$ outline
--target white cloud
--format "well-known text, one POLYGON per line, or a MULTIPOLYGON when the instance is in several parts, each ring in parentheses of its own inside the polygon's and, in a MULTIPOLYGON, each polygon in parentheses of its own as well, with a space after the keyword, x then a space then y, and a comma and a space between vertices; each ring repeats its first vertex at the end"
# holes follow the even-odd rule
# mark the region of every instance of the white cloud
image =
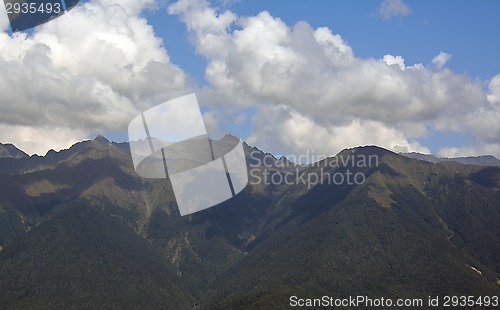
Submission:
POLYGON ((72 145, 87 138, 87 132, 83 130, 52 126, 42 127, 37 127, 0 124, 1 139, 2 143, 13 143, 18 148, 29 154, 35 154, 44 155, 50 149, 60 150, 67 148, 72 145))
MULTIPOLYGON (((180 0, 169 7, 169 13, 179 15, 186 24, 196 51, 208 60, 205 75, 209 86, 197 90, 201 102, 211 104, 214 109, 203 114, 208 127, 216 127, 243 108, 255 107, 254 130, 249 139, 256 144, 290 153, 313 148, 325 154, 333 154, 343 148, 360 145, 375 144, 397 151, 429 151, 413 140, 432 130, 447 130, 472 133, 478 145, 500 145, 500 74, 490 81, 488 91, 484 91, 482 82, 453 72, 444 66, 451 55, 442 53, 432 61, 438 70, 418 64, 406 65, 403 56, 387 54, 382 59, 358 58, 344 39, 327 28, 313 28, 304 21, 291 26, 267 12, 240 17, 229 11, 219 12, 204 0, 180 0)), ((171 62, 161 41, 139 12, 155 5, 155 0, 95 0, 75 8, 69 13, 36 29, 32 36, 17 34, 13 36, 0 32, 0 121, 0 141, 21 141, 29 151, 43 154, 50 148, 67 148, 73 141, 97 132, 124 130, 134 115, 165 100, 192 92, 186 74, 171 62), (43 138, 44 133, 52 139, 43 138)), ((409 15, 410 10, 402 1, 384 1, 382 6, 389 17, 409 15)))
POLYGON ((9 25, 9 21, 7 13, 4 5, 0 5, 0 32, 4 32, 5 31, 10 27, 9 25))
POLYGON ((451 130, 457 132, 466 132, 471 134, 480 145, 500 145, 500 103, 497 98, 500 98, 500 75, 496 75, 489 83, 489 92, 486 94, 487 100, 480 105, 474 106, 470 105, 472 108, 460 114, 453 115, 453 117, 439 119, 436 123, 436 128, 438 129, 451 130))
MULTIPOLYGON (((410 140, 426 134, 431 130, 449 130, 463 132, 475 132, 477 139, 481 140, 500 130, 500 122, 494 123, 497 117, 489 113, 492 109, 489 100, 496 100, 493 91, 488 98, 481 81, 475 80, 442 67, 438 71, 427 68, 420 64, 407 65, 401 55, 386 55, 382 59, 362 58, 356 57, 348 43, 328 28, 313 28, 304 21, 291 26, 264 11, 255 16, 239 17, 228 11, 220 14, 205 1, 181 0, 170 7, 169 12, 178 15, 187 25, 198 53, 206 57, 208 61, 205 75, 209 85, 201 95, 202 100, 229 106, 256 107, 258 117, 254 117, 254 132, 252 138, 257 146, 259 138, 276 148, 293 148, 304 147, 299 142, 314 144, 316 134, 326 139, 327 134, 334 135, 343 128, 351 128, 349 132, 371 130, 381 136, 362 135, 353 141, 362 144, 375 144, 395 150, 397 146, 415 151, 423 148, 410 140), (298 124, 297 115, 301 116, 307 126, 297 126, 307 138, 296 138, 301 135, 295 130, 284 130, 284 124, 298 124), (478 114, 484 113, 483 118, 491 127, 487 130, 471 120, 478 114), (286 107, 290 112, 280 116, 273 114, 271 107, 286 107), (272 136, 287 132, 290 143, 278 137, 271 143, 272 136), (266 122, 260 122, 258 118, 266 118, 266 122)), ((325 143, 335 151, 342 142, 346 146, 351 144, 349 140, 337 138, 335 144, 325 143)), ((444 64, 449 55, 442 53, 437 64, 444 64)))
POLYGON ((227 37, 227 31, 230 26, 237 18, 235 14, 229 11, 219 14, 211 7, 207 1, 203 0, 193 0, 191 1, 179 1, 169 6, 168 11, 171 14, 177 14, 181 13, 190 15, 190 19, 185 19, 186 25, 189 30, 194 31, 198 34, 194 38, 194 42, 198 52, 201 54, 211 57, 215 57, 227 48, 224 44, 224 38, 227 37))
MULTIPOLYGON (((292 27, 264 12, 252 17, 240 17, 236 23, 242 29, 229 32, 227 23, 222 27, 211 26, 209 20, 216 25, 221 24, 216 14, 202 22, 198 19, 199 15, 191 2, 182 0, 169 11, 179 13, 191 30, 199 52, 208 58, 206 78, 212 87, 205 96, 214 95, 214 101, 223 101, 248 106, 259 104, 285 104, 305 113, 328 118, 325 114, 334 110, 339 114, 385 122, 404 121, 424 121, 439 113, 463 112, 465 103, 477 104, 486 101, 480 83, 447 71, 435 73, 420 65, 406 66, 401 56, 386 55, 383 59, 363 59, 355 57, 350 46, 339 35, 335 35, 327 28, 312 29, 307 23, 301 22, 292 27), (212 46, 222 46, 207 51, 202 43, 209 40, 212 46), (178 7, 189 7, 188 11, 178 11, 178 7), (193 26, 193 20, 197 21, 197 26, 193 26)), ((201 9, 205 15, 207 11, 202 5, 201 9)), ((231 15, 227 12, 221 15, 231 15)))
POLYGON ((451 58, 452 56, 449 54, 445 53, 441 51, 439 55, 434 58, 433 57, 432 63, 435 65, 438 70, 441 70, 445 65, 451 58))
POLYGON ((216 116, 213 112, 206 112, 204 113, 203 114, 203 118, 206 129, 209 135, 213 135, 214 133, 218 133, 219 129, 219 124, 218 120, 216 116))
MULTIPOLYGON (((31 37, 19 32, 11 36, 0 32, 0 97, 0 123, 29 132, 28 128, 37 131, 48 133, 51 127, 59 131, 85 133, 89 135, 99 132, 125 130, 130 120, 137 114, 148 107, 189 92, 187 77, 179 68, 171 63, 162 43, 146 20, 138 15, 141 10, 154 4, 154 0, 132 1, 96 0, 76 7, 68 13, 35 29, 31 37)), ((55 146, 68 148, 70 141, 65 135, 49 135, 53 141, 41 139, 35 135, 26 135, 37 139, 30 147, 30 152, 43 153, 55 146)), ((0 131, 0 141, 4 141, 10 137, 8 133, 0 131)))
POLYGON ((381 145, 396 152, 415 152, 430 153, 429 149, 422 146, 417 142, 408 140, 405 135, 395 128, 391 128, 379 122, 356 119, 352 119, 342 124, 334 124, 326 126, 319 125, 313 120, 288 107, 276 106, 261 109, 254 117, 255 121, 255 130, 248 140, 251 144, 268 149, 275 149, 277 145, 285 152, 290 155, 310 154, 313 150, 316 155, 331 156, 346 148, 368 145, 381 145))
POLYGON ((489 84, 489 88, 490 92, 487 97, 489 102, 493 105, 497 105, 496 106, 500 105, 500 74, 499 74, 494 77, 491 80, 489 84))
POLYGON ((125 9, 128 15, 136 16, 141 13, 144 9, 151 8, 151 9, 156 7, 156 0, 94 0, 94 2, 99 4, 103 6, 110 6, 117 5, 125 9))
POLYGON ((388 54, 383 57, 383 59, 387 65, 397 65, 403 72, 406 68, 404 58, 400 56, 395 56, 388 54))
POLYGON ((378 10, 378 14, 385 20, 388 20, 394 17, 403 17, 408 15, 412 12, 409 6, 405 4, 402 0, 383 0, 378 10))

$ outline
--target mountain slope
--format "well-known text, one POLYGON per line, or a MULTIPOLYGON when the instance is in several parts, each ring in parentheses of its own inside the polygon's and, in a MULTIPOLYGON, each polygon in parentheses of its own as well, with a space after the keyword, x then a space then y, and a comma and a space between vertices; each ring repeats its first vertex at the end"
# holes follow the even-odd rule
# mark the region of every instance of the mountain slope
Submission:
POLYGON ((372 297, 383 296, 387 298, 425 298, 440 295, 499 295, 500 289, 496 282, 500 269, 500 208, 499 181, 487 188, 473 181, 475 175, 489 169, 495 169, 490 174, 500 176, 500 169, 488 168, 469 174, 469 166, 460 166, 453 172, 445 166, 413 161, 387 152, 382 157, 380 165, 369 172, 370 176, 364 185, 347 189, 330 185, 318 185, 291 205, 297 210, 291 218, 251 253, 218 279, 204 303, 226 309, 245 308, 259 309, 267 305, 286 307, 290 295, 317 298, 326 295, 344 298, 362 293, 372 297), (481 276, 470 267, 481 270, 481 276), (334 197, 341 197, 336 204, 334 197))
POLYGON ((64 309, 71 305, 88 308, 145 308, 149 309, 170 308, 188 308, 191 303, 191 297, 182 287, 179 279, 150 244, 135 234, 118 220, 110 217, 97 209, 81 203, 75 202, 60 207, 39 225, 25 235, 8 246, 0 255, 0 304, 11 309, 48 309, 64 309))
POLYGON ((7 158, 12 158, 16 159, 29 157, 28 156, 28 155, 22 151, 11 144, 4 144, 0 143, 0 159, 7 158))

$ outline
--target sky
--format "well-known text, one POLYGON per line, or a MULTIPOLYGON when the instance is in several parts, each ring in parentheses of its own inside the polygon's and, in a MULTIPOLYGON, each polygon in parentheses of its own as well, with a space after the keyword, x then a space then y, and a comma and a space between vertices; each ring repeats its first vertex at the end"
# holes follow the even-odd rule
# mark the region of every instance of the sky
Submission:
POLYGON ((500 2, 495 0, 468 1, 462 0, 421 1, 399 0, 342 1, 196 0, 85 0, 67 14, 24 33, 11 34, 4 8, 0 4, 0 142, 14 144, 30 154, 44 154, 50 149, 60 150, 101 133, 116 141, 126 140, 128 123, 142 111, 168 100, 194 92, 198 97, 207 129, 211 132, 232 133, 263 150, 277 154, 299 155, 313 151, 324 156, 334 155, 343 149, 363 145, 376 145, 398 152, 420 152, 449 157, 491 154, 500 157, 500 2))

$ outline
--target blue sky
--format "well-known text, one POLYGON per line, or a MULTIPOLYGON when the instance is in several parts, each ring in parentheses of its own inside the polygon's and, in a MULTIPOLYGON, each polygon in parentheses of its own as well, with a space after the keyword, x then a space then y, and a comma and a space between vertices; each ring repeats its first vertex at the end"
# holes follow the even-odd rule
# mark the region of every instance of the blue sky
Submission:
POLYGON ((486 154, 500 155, 500 2, 495 0, 472 1, 348 0, 327 1, 201 0, 91 0, 82 2, 67 15, 24 33, 10 34, 0 7, 0 75, 0 90, 5 96, 0 99, 0 141, 13 143, 30 153, 44 154, 49 148, 60 149, 102 133, 116 141, 126 140, 127 123, 138 113, 164 101, 192 92, 197 94, 207 126, 211 130, 235 133, 252 144, 274 153, 295 154, 310 150, 330 156, 347 147, 374 144, 396 151, 415 151, 446 156, 460 156, 486 154))

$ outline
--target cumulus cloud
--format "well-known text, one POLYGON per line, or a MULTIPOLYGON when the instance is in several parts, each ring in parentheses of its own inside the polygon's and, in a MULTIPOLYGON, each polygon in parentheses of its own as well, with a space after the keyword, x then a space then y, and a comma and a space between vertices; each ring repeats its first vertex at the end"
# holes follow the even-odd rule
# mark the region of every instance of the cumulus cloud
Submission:
POLYGON ((383 57, 383 59, 387 65, 397 65, 400 69, 404 71, 406 67, 404 58, 401 56, 395 56, 388 54, 383 57))
POLYGON ((314 153, 326 156, 332 156, 346 148, 368 145, 382 145, 396 152, 406 152, 413 151, 425 153, 431 152, 416 141, 410 141, 398 130, 376 121, 355 119, 344 120, 339 124, 334 124, 326 126, 320 125, 307 116, 285 106, 274 106, 260 109, 254 117, 256 128, 248 140, 251 144, 270 149, 275 148, 277 144, 287 154, 296 156, 314 151, 314 153))
POLYGON ((381 59, 358 58, 344 39, 327 28, 313 28, 304 21, 291 26, 265 11, 253 16, 237 16, 229 11, 219 12, 202 0, 181 0, 169 7, 170 14, 177 14, 186 24, 198 53, 206 57, 208 61, 205 76, 209 84, 202 94, 203 100, 229 106, 256 107, 258 117, 254 117, 254 132, 250 139, 258 145, 257 140, 269 141, 269 145, 296 150, 309 144, 314 146, 318 134, 322 143, 333 151, 338 151, 341 145, 350 145, 349 140, 338 138, 348 131, 356 144, 375 144, 395 150, 399 149, 410 151, 427 150, 413 141, 431 130, 449 130, 461 132, 476 132, 479 140, 500 131, 500 122, 495 123, 498 117, 489 113, 494 109, 489 102, 497 99, 495 90, 489 96, 484 91, 482 82, 443 67, 450 55, 443 53, 434 61, 440 70, 429 69, 421 64, 406 65, 403 56, 387 54, 381 59), (480 113, 490 126, 488 133, 474 120, 480 113), (271 107, 286 107, 286 113, 271 107), (325 141, 336 136, 335 144, 325 141))
POLYGON ((436 128, 450 130, 457 132, 466 132, 472 135, 479 146, 476 148, 467 147, 453 150, 459 150, 461 154, 467 155, 466 152, 469 151, 469 155, 475 155, 480 154, 473 149, 487 151, 491 154, 500 158, 500 152, 496 151, 500 149, 500 101, 497 99, 500 98, 500 74, 493 77, 489 83, 488 91, 486 95, 487 100, 483 104, 472 109, 462 114, 455 115, 451 118, 443 118, 436 122, 436 128))
MULTIPOLYGON (((448 70, 433 72, 421 65, 406 66, 401 56, 386 55, 383 59, 362 59, 355 56, 350 46, 337 34, 326 28, 314 29, 305 22, 300 22, 292 27, 265 11, 255 16, 238 18, 236 23, 241 29, 228 31, 229 21, 223 22, 224 26, 218 27, 221 23, 220 19, 231 14, 226 12, 203 19, 196 10, 195 4, 201 1, 181 1, 170 8, 170 12, 179 14, 185 20, 195 39, 197 50, 208 59, 206 78, 212 87, 209 91, 219 100, 246 106, 274 104, 284 104, 292 107, 304 114, 311 114, 328 121, 328 112, 334 110, 339 114, 386 122, 411 121, 424 121, 439 113, 463 112, 471 106, 465 108, 464 104, 476 104, 486 101, 481 84, 466 77, 454 74, 448 70), (208 49, 202 42, 210 41, 210 46, 221 46, 208 49)), ((205 15, 208 11, 201 5, 200 9, 205 15)))
MULTIPOLYGON (((305 22, 289 25, 265 11, 253 16, 239 16, 228 10, 220 12, 204 0, 181 0, 169 6, 168 13, 178 15, 185 23, 197 53, 208 59, 205 76, 208 86, 196 90, 202 103, 209 103, 213 109, 204 114, 207 125, 214 130, 233 113, 237 116, 235 123, 245 121, 240 109, 249 108, 256 110, 250 142, 289 153, 298 152, 313 148, 329 156, 346 147, 375 144, 397 151, 429 151, 415 141, 434 129, 473 133, 479 145, 489 145, 491 149, 500 144, 500 74, 491 80, 486 91, 483 82, 453 72, 444 66, 451 56, 443 52, 433 60, 434 67, 406 64, 403 56, 387 54, 381 59, 357 57, 348 43, 338 34, 327 28, 314 28, 305 22)), ((0 125, 0 141, 22 140, 29 153, 43 153, 50 147, 68 147, 70 143, 97 132, 125 130, 128 123, 139 112, 159 103, 192 91, 186 74, 171 62, 161 41, 141 14, 143 10, 156 6, 154 0, 94 0, 77 7, 67 14, 36 29, 33 35, 0 33, 0 125)), ((411 10, 400 1, 384 1, 388 17, 408 15, 411 10), (390 3, 400 3, 408 10, 396 9, 390 3)))
POLYGON ((394 17, 403 17, 408 15, 412 12, 409 6, 405 4, 402 0, 383 0, 378 10, 378 12, 379 16, 385 20, 389 20, 393 18, 394 17))
POLYGON ((184 14, 190 18, 184 19, 188 30, 195 31, 196 35, 193 37, 194 43, 199 53, 208 57, 217 57, 220 53, 224 53, 228 48, 224 45, 226 37, 229 39, 227 33, 228 29, 237 18, 236 14, 229 11, 219 13, 214 9, 210 5, 206 0, 192 0, 190 1, 179 1, 169 6, 168 11, 171 14, 184 14))
POLYGON ((434 58, 433 58, 432 62, 436 67, 440 71, 451 58, 452 56, 449 54, 442 52, 440 52, 440 54, 434 58))
MULTIPOLYGON (((30 153, 44 153, 51 147, 68 147, 71 139, 66 139, 73 134, 77 137, 108 131, 124 130, 131 119, 141 111, 168 98, 176 97, 189 91, 186 75, 176 66, 171 63, 162 43, 146 20, 139 15, 141 10, 154 4, 153 0, 134 1, 122 0, 96 0, 78 6, 68 13, 35 29, 33 35, 0 33, 0 94, 0 123, 11 128, 19 128, 22 132, 18 137, 37 137, 32 132, 48 133, 51 129, 59 134, 49 135, 52 141, 39 140, 24 150, 30 153)), ((0 142, 13 137, 3 129, 0 133, 0 142)))
POLYGON ((499 74, 494 77, 491 80, 489 84, 489 88, 490 92, 487 97, 489 102, 493 105, 500 105, 500 74, 499 74))

